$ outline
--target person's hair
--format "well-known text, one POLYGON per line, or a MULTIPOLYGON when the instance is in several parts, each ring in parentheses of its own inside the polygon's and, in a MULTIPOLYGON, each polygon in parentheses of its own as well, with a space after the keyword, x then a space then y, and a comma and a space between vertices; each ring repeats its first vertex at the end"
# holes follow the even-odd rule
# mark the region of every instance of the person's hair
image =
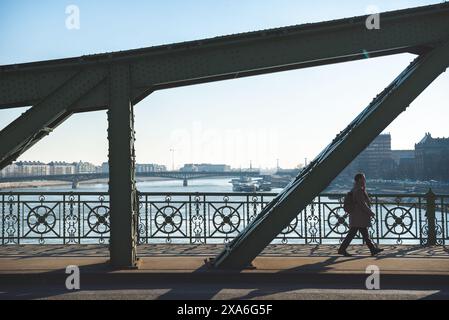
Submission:
POLYGON ((359 173, 355 175, 354 180, 355 182, 359 182, 361 179, 365 177, 364 173, 359 173))

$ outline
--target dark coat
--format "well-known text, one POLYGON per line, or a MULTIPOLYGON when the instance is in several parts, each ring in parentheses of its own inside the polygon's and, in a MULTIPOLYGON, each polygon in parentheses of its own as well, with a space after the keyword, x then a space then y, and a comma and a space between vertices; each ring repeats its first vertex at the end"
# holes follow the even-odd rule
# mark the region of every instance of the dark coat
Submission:
POLYGON ((359 186, 355 186, 352 190, 354 204, 354 208, 349 216, 350 226, 352 228, 365 228, 371 226, 371 218, 374 214, 370 208, 369 198, 365 191, 359 186))

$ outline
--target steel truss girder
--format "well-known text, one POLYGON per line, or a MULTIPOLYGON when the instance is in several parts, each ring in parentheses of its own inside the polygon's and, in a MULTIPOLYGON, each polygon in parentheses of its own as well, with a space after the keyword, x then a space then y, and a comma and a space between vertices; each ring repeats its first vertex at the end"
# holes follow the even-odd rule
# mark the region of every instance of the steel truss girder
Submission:
POLYGON ((109 184, 111 229, 110 244, 110 256, 112 265, 119 267, 136 267, 136 256, 138 211, 137 196, 135 181, 135 154, 134 143, 135 139, 133 106, 131 99, 131 87, 129 66, 125 64, 111 65, 109 77, 109 103, 108 118, 109 126, 108 130, 109 150, 109 184))
MULTIPOLYGON (((148 91, 274 72, 354 60, 405 52, 419 53, 430 48, 449 36, 449 4, 439 4, 433 6, 381 13, 381 30, 367 30, 365 24, 366 16, 254 32, 203 40, 144 49, 27 64, 0 67, 0 108, 27 106, 41 100, 64 81, 66 76, 81 67, 92 68, 125 62, 131 66, 132 94, 135 103, 147 95, 148 91)), ((107 108, 108 100, 108 86, 100 86, 93 92, 81 100, 72 108, 77 112, 107 108)))
POLYGON ((74 75, 53 92, 37 104, 24 113, 0 132, 0 170, 16 159, 38 141, 48 134, 71 115, 70 107, 101 83, 106 78, 106 73, 104 69, 89 69, 80 71, 74 75))
POLYGON ((159 55, 139 60, 132 64, 133 83, 138 88, 151 86, 155 89, 170 88, 194 84, 245 77, 274 72, 297 69, 376 57, 408 52, 419 52, 431 48, 436 43, 449 37, 449 10, 424 16, 395 16, 381 15, 382 26, 380 30, 367 30, 363 17, 354 18, 355 22, 347 22, 343 24, 326 24, 300 28, 295 32, 283 34, 281 31, 276 35, 240 40, 213 46, 199 47, 188 50, 159 55))
POLYGON ((248 266, 255 257, 283 230, 287 227, 296 216, 337 177, 340 172, 361 152, 395 119, 449 66, 449 41, 430 52, 419 57, 380 94, 372 102, 345 130, 341 132, 331 144, 307 167, 303 170, 295 180, 279 194, 241 234, 226 247, 224 251, 213 260, 213 266, 217 268, 238 269, 248 266))

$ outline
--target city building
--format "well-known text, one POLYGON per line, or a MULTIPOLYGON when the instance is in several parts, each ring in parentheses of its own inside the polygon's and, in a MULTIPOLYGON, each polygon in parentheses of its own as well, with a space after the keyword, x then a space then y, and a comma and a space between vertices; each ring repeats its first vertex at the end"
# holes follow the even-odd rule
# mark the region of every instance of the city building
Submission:
POLYGON ((371 179, 384 178, 388 177, 395 167, 391 147, 391 134, 381 134, 363 151, 352 162, 342 173, 340 176, 346 178, 349 176, 354 176, 357 172, 361 172, 365 173, 367 177, 371 179))
POLYGON ((109 173, 109 163, 107 162, 103 162, 101 166, 101 173, 109 173))
POLYGON ((23 162, 17 162, 15 163, 17 170, 17 176, 42 176, 49 175, 50 173, 50 169, 48 165, 44 163, 36 161, 27 161, 23 162))
POLYGON ((75 172, 78 174, 94 173, 98 172, 97 166, 96 166, 93 164, 92 163, 79 161, 79 162, 75 164, 75 172))
POLYGON ((389 134, 385 135, 381 135, 348 166, 338 178, 347 180, 357 172, 364 172, 368 178, 373 179, 379 178, 384 179, 409 179, 445 181, 449 181, 449 138, 433 138, 430 133, 426 133, 425 137, 415 145, 415 150, 391 150, 391 137, 389 134))
POLYGON ((180 171, 185 172, 227 172, 231 171, 231 167, 229 165, 221 164, 185 164, 183 168, 180 169, 180 171))
POLYGON ((393 167, 393 163, 391 145, 391 134, 382 134, 377 137, 359 156, 357 165, 358 167, 358 171, 366 172, 366 175, 372 178, 380 178, 384 177, 389 173, 390 173, 393 167))
MULTIPOLYGON (((142 173, 159 172, 163 172, 167 171, 167 170, 166 166, 162 165, 154 164, 136 164, 136 173, 142 173)), ((100 169, 102 173, 109 173, 109 165, 108 161, 101 164, 101 169, 100 169)))
POLYGON ((197 166, 193 164, 185 164, 180 170, 180 171, 185 172, 197 172, 199 171, 197 166))
POLYGON ((397 179, 413 179, 416 177, 415 164, 415 150, 392 150, 392 156, 394 163, 394 169, 391 174, 390 178, 397 179))
POLYGON ((161 172, 165 172, 167 171, 167 167, 164 165, 155 165, 155 171, 161 172))
POLYGON ((0 177, 12 177, 19 176, 19 170, 17 165, 16 164, 12 164, 6 167, 2 170, 0 170, 0 177))
POLYGON ((167 170, 166 166, 162 165, 152 164, 136 164, 136 172, 139 173, 144 173, 159 172, 163 172, 167 171, 167 170))
POLYGON ((72 163, 60 162, 51 162, 47 165, 49 166, 50 175, 71 175, 76 173, 76 164, 72 163))
POLYGON ((400 163, 414 161, 415 157, 415 150, 392 150, 392 158, 396 166, 398 166, 402 164, 400 163))
POLYGON ((415 145, 415 166, 417 178, 421 180, 428 180, 449 181, 449 138, 433 138, 430 133, 427 133, 421 141, 415 145))

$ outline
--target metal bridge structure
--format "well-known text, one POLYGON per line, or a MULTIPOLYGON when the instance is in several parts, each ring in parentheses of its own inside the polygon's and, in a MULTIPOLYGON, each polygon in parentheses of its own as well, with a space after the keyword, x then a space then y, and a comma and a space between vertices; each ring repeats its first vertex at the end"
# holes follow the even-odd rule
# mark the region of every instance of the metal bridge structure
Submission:
POLYGON ((0 169, 14 161, 27 150, 75 113, 103 110, 108 112, 109 167, 110 171, 109 191, 111 219, 110 256, 112 265, 120 267, 132 267, 136 265, 137 225, 137 192, 135 184, 134 117, 133 106, 156 90, 264 74, 411 52, 418 57, 362 111, 347 128, 340 132, 327 148, 298 175, 226 248, 211 264, 216 268, 239 269, 248 265, 327 185, 438 77, 445 71, 449 64, 449 3, 435 5, 389 12, 380 14, 381 29, 367 29, 367 16, 245 33, 209 39, 120 52, 84 56, 76 58, 4 66, 0 66, 0 108, 33 106, 0 132, 0 169))
MULTIPOLYGON (((183 180, 184 186, 188 186, 188 180, 211 178, 239 177, 243 176, 248 177, 264 177, 257 171, 231 171, 227 172, 223 171, 218 172, 210 171, 182 172, 184 171, 159 171, 157 172, 136 172, 134 177, 147 178, 151 177, 158 178, 164 178, 178 180, 183 180)), ((76 189, 80 182, 101 179, 109 179, 109 173, 78 173, 76 174, 45 175, 13 176, 0 178, 0 183, 22 182, 29 181, 64 181, 71 182, 73 189, 76 189)))

